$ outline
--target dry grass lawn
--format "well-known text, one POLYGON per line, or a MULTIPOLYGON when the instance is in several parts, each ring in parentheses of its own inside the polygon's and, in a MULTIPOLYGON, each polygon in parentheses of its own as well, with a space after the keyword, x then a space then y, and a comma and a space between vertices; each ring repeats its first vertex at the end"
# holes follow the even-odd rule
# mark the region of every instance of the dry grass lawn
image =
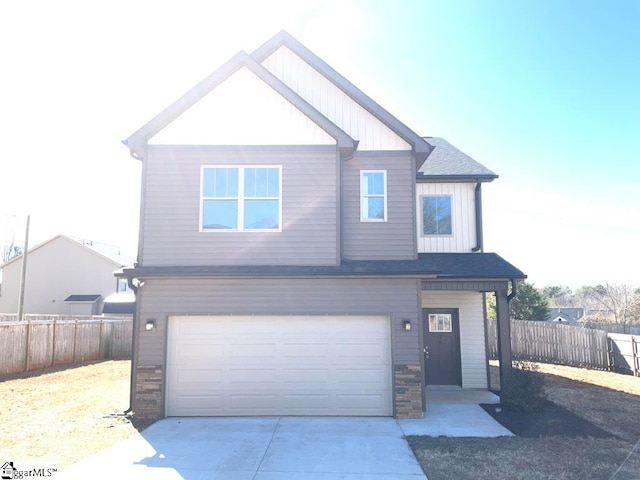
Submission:
POLYGON ((0 449, 3 461, 16 461, 23 465, 36 463, 56 468, 62 468, 129 436, 137 430, 122 414, 129 406, 130 361, 108 361, 9 376, 0 376, 0 415, 3 433, 0 437, 0 449))
MULTIPOLYGON (((429 480, 453 479, 457 480, 472 479, 477 480, 503 478, 515 479, 612 480, 640 480, 640 447, 637 443, 640 439, 640 378, 608 372, 545 364, 536 364, 545 379, 545 390, 550 400, 619 438, 575 438, 559 435, 535 438, 507 437, 491 439, 411 437, 409 441, 429 480)), ((497 368, 492 365, 492 386, 496 388, 497 368)))

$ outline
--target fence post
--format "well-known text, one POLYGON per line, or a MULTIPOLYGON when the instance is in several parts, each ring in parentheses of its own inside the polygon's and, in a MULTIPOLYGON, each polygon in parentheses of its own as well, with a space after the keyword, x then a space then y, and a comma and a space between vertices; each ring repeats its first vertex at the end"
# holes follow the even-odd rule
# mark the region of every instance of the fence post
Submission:
POLYGON ((26 326, 25 354, 24 361, 24 371, 28 371, 29 361, 29 355, 30 351, 29 347, 30 341, 30 333, 31 321, 27 319, 26 326))
POLYGON ((76 363, 76 343, 77 337, 78 321, 76 318, 75 321, 73 338, 72 359, 72 363, 76 363))
POLYGON ((51 367, 55 365, 56 342, 56 340, 57 319, 55 318, 54 318, 53 323, 52 344, 51 367))
POLYGON ((638 342, 635 336, 631 336, 632 351, 634 367, 633 375, 636 376, 640 377, 640 360, 638 346, 638 342))

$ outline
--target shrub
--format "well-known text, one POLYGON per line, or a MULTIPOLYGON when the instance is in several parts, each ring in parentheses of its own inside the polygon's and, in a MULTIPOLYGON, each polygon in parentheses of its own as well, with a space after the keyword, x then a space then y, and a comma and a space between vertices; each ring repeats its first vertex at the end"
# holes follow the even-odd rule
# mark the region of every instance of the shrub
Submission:
POLYGON ((501 392, 500 396, 502 405, 517 411, 530 412, 538 411, 542 409, 546 400, 546 395, 544 391, 544 379, 535 365, 528 362, 516 361, 511 373, 501 380, 501 392))

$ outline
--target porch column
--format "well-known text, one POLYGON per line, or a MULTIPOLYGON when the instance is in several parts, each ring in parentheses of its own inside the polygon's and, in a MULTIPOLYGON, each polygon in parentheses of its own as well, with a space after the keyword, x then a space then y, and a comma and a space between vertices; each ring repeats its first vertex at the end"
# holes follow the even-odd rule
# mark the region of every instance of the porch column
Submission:
POLYGON ((499 369, 501 385, 506 376, 511 372, 512 368, 511 335, 509 309, 506 290, 495 290, 496 300, 497 330, 499 369))

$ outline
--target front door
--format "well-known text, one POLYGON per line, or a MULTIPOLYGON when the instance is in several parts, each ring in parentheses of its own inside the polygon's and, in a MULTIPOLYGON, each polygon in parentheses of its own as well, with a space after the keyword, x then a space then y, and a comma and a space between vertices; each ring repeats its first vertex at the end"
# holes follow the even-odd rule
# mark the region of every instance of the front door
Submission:
POLYGON ((460 343, 458 309, 423 309, 424 331, 424 368, 426 385, 462 385, 461 378, 460 343))

